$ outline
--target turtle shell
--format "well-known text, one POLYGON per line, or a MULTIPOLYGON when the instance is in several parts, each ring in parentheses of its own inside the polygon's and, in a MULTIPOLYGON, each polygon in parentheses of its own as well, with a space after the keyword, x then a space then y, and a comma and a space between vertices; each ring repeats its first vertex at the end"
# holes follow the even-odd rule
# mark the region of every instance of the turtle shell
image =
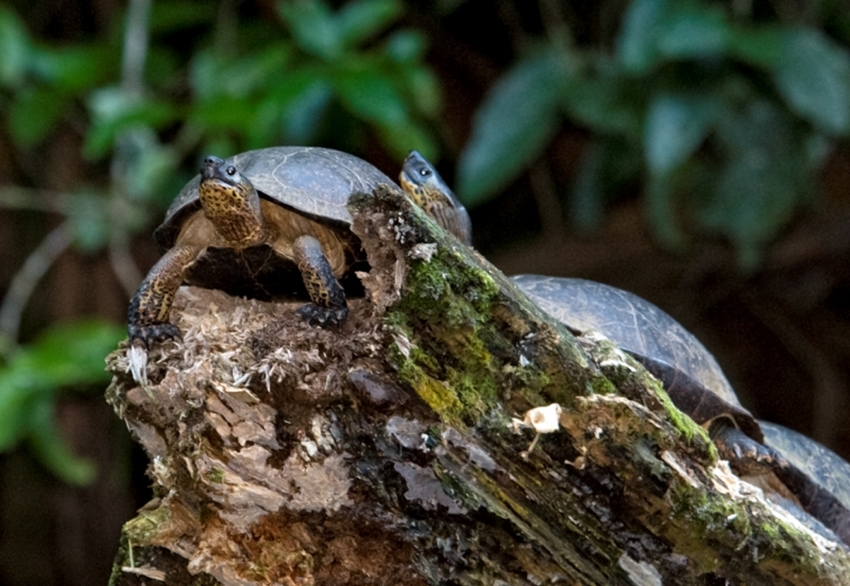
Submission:
POLYGON ((850 542, 850 515, 847 510, 850 505, 850 464, 832 451, 809 437, 779 425, 767 422, 761 422, 767 444, 781 452, 790 464, 787 468, 776 470, 778 477, 800 501, 802 507, 824 523, 847 542, 850 542))
MULTIPOLYGON (((259 193, 260 197, 290 208, 306 215, 313 219, 346 226, 352 223, 347 207, 348 198, 356 192, 371 193, 379 184, 396 185, 392 180, 372 165, 357 157, 337 150, 315 147, 272 147, 237 154, 225 161, 237 167, 241 175, 249 179, 259 193)), ((181 191, 168 210, 163 224, 155 231, 155 239, 163 251, 172 247, 185 220, 201 207, 199 196, 200 175, 196 175, 181 191)))
POLYGON ((750 413, 741 406, 734 391, 713 356, 689 331, 658 307, 634 294, 600 283, 581 279, 550 277, 535 275, 520 275, 512 278, 522 291, 543 310, 575 332, 598 331, 640 362, 661 381, 674 403, 698 423, 702 424, 720 416, 730 416, 744 433, 759 442, 763 442, 763 434, 758 423, 750 413))
POLYGON ((523 275, 512 278, 521 290, 543 310, 575 332, 597 330, 639 361, 661 381, 676 406, 700 423, 725 415, 732 417, 741 430, 755 440, 781 452, 788 465, 774 466, 772 472, 798 500, 803 509, 850 546, 850 464, 812 439, 775 424, 757 421, 740 404, 731 386, 713 356, 691 333, 658 307, 635 295, 607 285, 581 279, 523 275))

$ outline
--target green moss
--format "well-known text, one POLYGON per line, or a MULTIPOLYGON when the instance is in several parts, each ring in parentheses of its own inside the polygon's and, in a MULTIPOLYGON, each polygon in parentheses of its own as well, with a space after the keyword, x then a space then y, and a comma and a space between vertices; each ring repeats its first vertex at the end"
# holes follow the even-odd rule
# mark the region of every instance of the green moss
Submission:
POLYGON ((779 562, 794 561, 795 571, 802 575, 819 576, 819 560, 801 556, 802 552, 795 544, 809 539, 805 533, 774 517, 760 517, 754 525, 752 515, 743 501, 731 500, 719 494, 708 492, 703 488, 695 488, 681 481, 669 493, 673 509, 673 518, 682 520, 687 532, 675 530, 679 551, 684 551, 706 571, 713 570, 717 563, 715 550, 704 544, 719 540, 734 548, 748 542, 757 558, 750 560, 762 567, 774 566, 779 562), (754 541, 759 543, 758 547, 751 547, 754 541))
POLYGON ((537 392, 551 384, 552 380, 550 376, 534 364, 528 364, 528 365, 517 367, 510 365, 506 365, 503 369, 504 372, 513 376, 524 386, 532 391, 537 392))
POLYGON ((497 337, 492 324, 492 303, 500 291, 492 278, 484 272, 462 264, 462 257, 451 249, 440 247, 429 260, 415 260, 411 262, 403 299, 386 313, 384 323, 395 335, 407 337, 411 347, 404 352, 399 349, 391 356, 402 378, 433 408, 445 417, 462 419, 471 422, 494 406, 497 399, 501 374, 485 340, 497 337), (416 322, 422 323, 419 327, 409 327, 416 322))
POLYGON ((617 388, 608 378, 601 376, 596 376, 591 379, 591 386, 594 394, 606 395, 609 394, 617 394, 617 388))
POLYGON ((436 358, 425 352, 419 346, 414 346, 409 350, 410 358, 412 361, 426 371, 435 372, 439 370, 440 366, 436 359, 436 358))
POLYGON ((149 545, 164 529, 168 528, 171 520, 170 509, 166 506, 160 506, 154 509, 142 511, 139 515, 124 524, 122 533, 132 543, 138 545, 149 545))
POLYGON ((452 423, 457 423, 463 410, 463 406, 452 390, 438 380, 428 375, 414 359, 403 357, 402 353, 396 348, 394 353, 400 379, 406 383, 436 412, 446 421, 452 423))
POLYGON ((214 468, 204 473, 204 479, 208 482, 214 484, 220 484, 224 482, 224 471, 220 469, 214 468))

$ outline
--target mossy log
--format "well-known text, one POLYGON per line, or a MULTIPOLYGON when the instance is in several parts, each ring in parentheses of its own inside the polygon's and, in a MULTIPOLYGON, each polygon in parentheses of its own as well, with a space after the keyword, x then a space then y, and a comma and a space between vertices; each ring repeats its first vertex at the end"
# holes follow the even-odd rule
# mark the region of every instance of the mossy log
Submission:
POLYGON ((575 337, 529 302, 513 283, 475 252, 449 237, 397 192, 381 189, 375 194, 352 199, 353 230, 362 238, 372 269, 362 276, 366 298, 350 300, 351 314, 342 329, 311 328, 294 317, 295 304, 236 299, 216 291, 182 288, 171 314, 184 339, 145 352, 123 346, 107 359, 114 378, 106 396, 150 457, 149 473, 157 497, 125 526, 111 584, 434 584, 845 584, 850 582, 850 556, 844 546, 812 532, 755 488, 731 474, 702 429, 674 408, 657 382, 642 367, 599 336, 575 337), (536 408, 558 404, 547 411, 558 420, 540 435, 517 421, 533 422, 536 408))

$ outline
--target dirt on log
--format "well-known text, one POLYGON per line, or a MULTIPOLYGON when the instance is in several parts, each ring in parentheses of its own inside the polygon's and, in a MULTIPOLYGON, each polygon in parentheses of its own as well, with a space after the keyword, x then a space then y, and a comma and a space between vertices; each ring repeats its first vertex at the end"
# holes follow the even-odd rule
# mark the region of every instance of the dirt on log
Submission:
POLYGON ((576 338, 530 303, 507 278, 475 252, 444 233, 400 193, 383 189, 352 199, 353 230, 362 238, 372 269, 362 277, 367 297, 350 300, 351 313, 342 329, 312 328, 295 318, 296 304, 237 299, 216 291, 182 287, 171 315, 184 339, 145 351, 123 346, 107 359, 114 379, 106 397, 149 455, 155 499, 126 524, 110 584, 449 584, 847 584, 850 562, 846 547, 813 532, 731 473, 701 429, 674 408, 657 382, 642 367, 596 334, 576 338))

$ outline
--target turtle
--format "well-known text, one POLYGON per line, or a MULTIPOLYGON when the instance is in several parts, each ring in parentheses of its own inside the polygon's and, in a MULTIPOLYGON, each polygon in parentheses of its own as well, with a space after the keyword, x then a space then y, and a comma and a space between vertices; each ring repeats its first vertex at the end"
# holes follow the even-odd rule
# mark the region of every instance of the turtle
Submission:
MULTIPOLYGON (((351 218, 346 205, 352 193, 371 193, 380 183, 398 188, 392 180, 365 160, 340 151, 316 147, 274 147, 244 152, 226 160, 213 156, 206 157, 200 172, 180 191, 154 235, 163 253, 133 296, 128 311, 128 329, 130 340, 149 346, 151 342, 181 337, 178 328, 168 320, 173 297, 182 283, 265 300, 279 298, 310 299, 309 303, 297 310, 298 315, 312 325, 331 326, 342 324, 347 315, 346 289, 363 292, 354 272, 369 268, 359 240, 350 229, 351 218)), ((457 211, 465 221, 456 219, 445 204, 433 218, 448 230, 459 229, 468 224, 468 216, 462 207, 457 211)), ((468 232, 457 232, 459 238, 468 239, 468 232)))
POLYGON ((850 464, 813 440, 783 427, 758 421, 742 405, 715 358, 696 337, 660 308, 632 293, 600 283, 583 279, 527 275, 512 276, 513 281, 536 305, 576 334, 592 330, 599 332, 640 363, 659 379, 675 405, 699 424, 706 426, 719 451, 741 477, 773 473, 805 511, 850 546, 850 464))
POLYGON ((447 230, 453 233, 465 244, 471 244, 471 221, 467 211, 430 162, 414 150, 409 153, 403 164, 399 179, 402 187, 412 198, 415 202, 447 230))

